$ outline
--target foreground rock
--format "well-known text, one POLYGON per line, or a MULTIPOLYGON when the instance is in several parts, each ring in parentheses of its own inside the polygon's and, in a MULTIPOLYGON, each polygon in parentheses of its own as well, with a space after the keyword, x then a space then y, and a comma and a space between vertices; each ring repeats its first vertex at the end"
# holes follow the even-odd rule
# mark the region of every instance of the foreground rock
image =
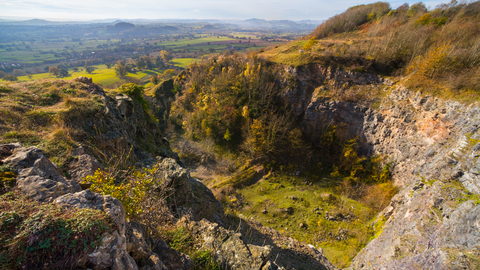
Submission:
POLYGON ((104 269, 109 268, 113 270, 125 270, 129 269, 133 270, 138 269, 137 265, 132 257, 127 253, 127 243, 125 235, 126 230, 125 217, 125 211, 120 201, 108 195, 104 196, 100 194, 96 194, 89 190, 76 193, 64 195, 56 199, 54 203, 59 206, 66 208, 81 209, 87 208, 104 211, 111 217, 115 223, 117 229, 112 233, 105 233, 103 236, 102 245, 96 248, 94 252, 88 255, 84 258, 80 258, 78 266, 82 268, 93 267, 93 269, 104 269))
POLYGON ((420 183, 409 187, 394 197, 390 205, 381 214, 381 218, 389 218, 381 234, 359 253, 352 264, 351 269, 477 269, 480 264, 480 196, 473 196, 456 181, 435 181, 432 185, 420 183))
POLYGON ((192 234, 198 237, 202 240, 203 244, 201 248, 211 250, 214 254, 215 258, 219 265, 228 269, 249 270, 255 270, 266 269, 264 267, 270 257, 272 246, 258 246, 244 243, 244 242, 241 238, 241 234, 224 228, 215 223, 210 222, 204 219, 198 222, 183 219, 176 225, 179 226, 186 227, 192 234))
POLYGON ((12 154, 2 160, 3 164, 9 165, 16 169, 18 175, 16 179, 17 186, 24 194, 33 199, 40 202, 43 202, 51 200, 68 193, 76 192, 81 190, 80 186, 74 181, 66 179, 61 175, 61 170, 53 163, 48 159, 42 150, 36 147, 31 147, 25 148, 18 144, 10 144, 8 145, 2 145, 12 149, 12 154))
POLYGON ((165 158, 159 165, 156 177, 162 184, 164 188, 172 189, 171 202, 171 207, 179 216, 190 215, 194 220, 198 221, 203 218, 223 225, 224 216, 223 207, 221 203, 216 199, 211 190, 198 180, 191 177, 189 171, 182 167, 172 158, 165 158))
POLYGON ((188 270, 193 269, 194 265, 193 260, 189 256, 171 248, 161 239, 154 239, 145 229, 141 224, 134 222, 129 222, 127 225, 127 250, 138 264, 141 270, 159 270, 163 269, 168 270, 188 270))

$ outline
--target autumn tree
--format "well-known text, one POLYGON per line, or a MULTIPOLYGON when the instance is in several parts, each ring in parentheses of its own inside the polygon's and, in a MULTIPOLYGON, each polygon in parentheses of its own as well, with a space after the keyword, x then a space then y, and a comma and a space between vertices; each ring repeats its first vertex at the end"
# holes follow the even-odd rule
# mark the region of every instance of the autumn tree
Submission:
POLYGON ((149 69, 153 68, 153 63, 150 57, 149 56, 146 56, 142 57, 142 59, 145 64, 145 68, 149 69))
POLYGON ((95 70, 95 68, 91 66, 87 66, 86 68, 85 66, 85 71, 90 74, 95 70))
POLYGON ((123 65, 116 64, 118 65, 115 68, 115 72, 117 77, 121 78, 125 78, 127 74, 127 70, 125 66, 123 65))
POLYGON ((145 64, 145 63, 142 58, 140 58, 135 61, 135 66, 140 70, 144 69, 146 65, 145 64))
POLYGON ((57 67, 53 66, 49 68, 49 73, 50 73, 55 76, 59 76, 58 75, 60 71, 57 67))
POLYGON ((153 85, 157 85, 159 82, 158 77, 156 75, 152 75, 150 79, 150 81, 153 85))
POLYGON ((14 69, 12 72, 13 75, 18 77, 19 76, 23 76, 25 74, 23 70, 21 69, 14 69))
POLYGON ((159 56, 158 55, 155 59, 155 64, 156 68, 161 69, 159 68, 163 68, 164 63, 161 57, 159 56))
POLYGON ((163 75, 163 79, 166 80, 170 79, 171 78, 176 75, 176 74, 175 70, 171 69, 168 69, 164 71, 163 75))
POLYGON ((311 37, 313 38, 310 38, 308 42, 304 45, 304 50, 306 51, 310 51, 312 47, 318 43, 318 40, 317 42, 316 37, 311 37))
POLYGON ((173 53, 171 51, 167 51, 163 50, 160 53, 162 58, 165 63, 168 63, 172 58, 173 60, 173 53))
POLYGON ((59 70, 59 75, 57 76, 62 77, 68 77, 69 75, 68 70, 65 68, 63 68, 59 70))

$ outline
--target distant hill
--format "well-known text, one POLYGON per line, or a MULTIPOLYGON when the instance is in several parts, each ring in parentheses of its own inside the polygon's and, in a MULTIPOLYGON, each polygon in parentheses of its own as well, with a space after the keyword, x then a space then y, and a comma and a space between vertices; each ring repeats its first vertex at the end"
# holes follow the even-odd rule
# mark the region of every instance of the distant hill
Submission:
POLYGON ((251 28, 279 29, 283 29, 302 30, 308 31, 311 29, 315 29, 322 21, 307 21, 297 22, 289 20, 269 20, 254 18, 249 19, 242 21, 234 21, 230 23, 236 24, 240 26, 251 28))

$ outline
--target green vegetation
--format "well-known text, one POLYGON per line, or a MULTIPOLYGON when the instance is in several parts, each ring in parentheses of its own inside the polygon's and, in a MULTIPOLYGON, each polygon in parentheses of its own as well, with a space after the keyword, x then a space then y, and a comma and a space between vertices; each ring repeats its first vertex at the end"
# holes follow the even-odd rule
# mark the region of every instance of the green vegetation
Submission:
POLYGON ((174 65, 179 67, 186 68, 190 65, 190 63, 197 61, 199 61, 199 59, 191 58, 179 58, 171 61, 174 65))
POLYGON ((166 229, 162 231, 162 236, 166 242, 170 247, 188 255, 193 259, 194 263, 194 270, 219 270, 223 268, 218 264, 214 258, 214 253, 209 250, 194 248, 201 245, 200 240, 193 235, 188 230, 183 227, 178 227, 176 228, 166 229))
POLYGON ((104 211, 90 209, 70 210, 59 208, 52 203, 44 204, 39 204, 15 193, 10 192, 0 196, 0 269, 71 269, 76 268, 79 258, 92 252, 97 246, 101 245, 103 232, 112 232, 116 229, 112 219, 104 211))
POLYGON ((142 170, 136 170, 131 168, 126 172, 122 173, 122 177, 118 177, 120 181, 114 177, 113 171, 107 171, 97 170, 94 175, 88 176, 86 177, 85 182, 91 184, 90 189, 94 192, 100 193, 104 195, 109 195, 119 200, 124 206, 126 214, 129 218, 134 218, 145 212, 146 208, 141 206, 147 201, 147 197, 152 191, 155 185, 160 184, 154 181, 153 174, 157 171, 158 167, 146 168, 142 170))
MULTIPOLYGON (((63 80, 70 80, 82 76, 91 77, 94 82, 111 88, 112 84, 114 89, 117 83, 121 83, 120 84, 124 81, 116 76, 115 69, 109 68, 105 65, 97 65, 93 67, 95 69, 92 73, 88 73, 85 71, 73 71, 73 69, 69 69, 69 75, 61 78, 63 80)), ((130 78, 134 78, 135 82, 140 83, 147 83, 150 76, 154 75, 159 73, 161 71, 155 70, 146 70, 142 71, 138 71, 135 73, 126 73, 127 81, 129 77, 130 78)), ((18 81, 24 82, 33 81, 43 79, 52 79, 57 77, 49 73, 41 73, 32 75, 30 79, 28 76, 20 76, 18 81)))
POLYGON ((389 203, 390 199, 395 193, 395 188, 389 183, 364 186, 357 186, 356 189, 364 189, 364 195, 353 200, 344 193, 340 192, 338 188, 345 179, 311 174, 295 176, 285 171, 274 174, 269 174, 254 184, 239 189, 223 188, 223 192, 217 188, 213 190, 231 212, 253 218, 266 226, 274 228, 282 234, 316 246, 322 247, 328 259, 338 267, 347 267, 355 255, 373 238, 378 236, 383 225, 378 221, 374 228, 370 225, 375 219, 376 214, 389 203))
POLYGON ((76 138, 84 138, 83 132, 78 129, 90 119, 100 113, 103 106, 99 98, 86 92, 83 84, 76 82, 69 82, 58 80, 42 80, 36 82, 2 85, 2 90, 0 104, 0 118, 3 122, 3 132, 0 139, 4 143, 19 142, 26 146, 38 145, 56 162, 63 163, 73 149, 77 147, 76 138))

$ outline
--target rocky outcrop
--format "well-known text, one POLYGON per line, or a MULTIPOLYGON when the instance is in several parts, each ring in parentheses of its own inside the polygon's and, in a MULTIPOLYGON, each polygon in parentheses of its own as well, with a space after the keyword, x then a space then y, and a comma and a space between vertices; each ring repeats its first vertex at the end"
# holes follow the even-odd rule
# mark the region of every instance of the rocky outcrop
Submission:
POLYGON ((104 233, 102 241, 102 245, 95 248, 94 252, 79 260, 79 267, 84 268, 89 266, 95 269, 102 269, 109 268, 113 270, 133 270, 138 269, 137 265, 133 258, 127 253, 127 243, 125 235, 126 230, 125 211, 120 201, 108 195, 104 196, 100 194, 96 194, 89 190, 79 192, 65 195, 58 198, 53 202, 57 205, 65 208, 82 209, 87 208, 104 211, 112 218, 116 226, 116 230, 112 233, 104 233))
POLYGON ((285 67, 285 77, 283 83, 283 90, 280 95, 287 103, 291 105, 292 111, 296 116, 300 116, 304 114, 312 100, 315 91, 319 86, 323 92, 328 88, 334 89, 337 88, 344 88, 353 85, 358 85, 383 84, 393 85, 392 81, 372 74, 348 71, 333 68, 319 65, 311 65, 294 68, 289 66, 285 67))
POLYGON ((85 77, 81 76, 77 78, 76 77, 75 81, 80 82, 86 85, 85 90, 93 94, 102 95, 100 96, 105 96, 105 93, 102 88, 98 85, 94 84, 92 78, 90 77, 85 77))
POLYGON ((66 179, 61 175, 62 171, 53 163, 48 159, 42 150, 36 147, 23 147, 19 144, 11 144, 7 145, 1 145, 11 148, 12 154, 2 160, 3 164, 7 164, 13 167, 17 172, 16 183, 19 189, 27 196, 37 201, 43 202, 52 200, 65 194, 74 192, 81 191, 80 186, 74 181, 66 179))
POLYGON ((138 264, 141 270, 159 270, 163 269, 168 270, 188 270, 193 269, 194 264, 192 259, 189 256, 169 247, 162 239, 154 239, 145 229, 141 224, 134 222, 129 222, 127 225, 127 250, 138 264))
POLYGON ((411 186, 395 196, 390 205, 381 214, 380 218, 389 218, 380 235, 358 254, 351 265, 351 269, 475 269, 478 265, 478 259, 480 255, 480 228, 479 221, 480 213, 479 196, 473 197, 455 180, 440 181, 421 183, 411 186))
POLYGON ((179 216, 190 215, 193 219, 198 221, 203 218, 223 225, 224 214, 223 207, 220 202, 216 199, 211 190, 198 180, 191 177, 189 171, 179 165, 174 159, 166 158, 159 164, 159 168, 155 177, 161 182, 164 187, 172 190, 171 203, 172 208, 179 216))
POLYGON ((244 242, 241 238, 241 234, 224 228, 215 223, 210 222, 204 219, 198 222, 183 219, 176 225, 186 228, 194 235, 202 240, 203 244, 201 248, 211 250, 220 266, 226 269, 251 270, 259 269, 269 269, 265 267, 270 256, 272 247, 268 246, 258 246, 244 243, 244 242))
POLYGON ((99 163, 95 158, 88 154, 84 148, 81 146, 73 151, 72 155, 65 163, 65 168, 67 172, 67 178, 71 179, 80 185, 83 189, 87 189, 90 185, 90 184, 83 183, 84 179, 88 176, 92 175, 99 169, 104 169, 104 166, 99 163))
POLYGON ((96 156, 98 158, 108 158, 114 155, 125 158, 128 156, 131 161, 139 162, 137 167, 151 165, 156 162, 156 156, 178 158, 170 148, 167 142, 163 139, 158 123, 147 113, 139 102, 135 102, 131 97, 123 94, 118 94, 114 96, 106 95, 101 87, 93 83, 90 78, 83 77, 76 80, 85 85, 86 89, 93 94, 98 95, 99 112, 93 117, 87 116, 79 121, 68 123, 78 127, 86 132, 85 136, 90 136, 94 139, 94 143, 98 149, 103 153, 96 156))
POLYGON ((374 153, 386 156, 388 160, 393 161, 392 173, 396 185, 405 186, 413 183, 423 177, 429 179, 438 179, 459 178, 471 192, 478 192, 476 167, 478 167, 473 158, 479 153, 475 146, 480 136, 477 132, 480 127, 480 120, 477 116, 480 108, 473 106, 466 106, 457 102, 447 101, 432 97, 423 97, 400 86, 392 89, 385 88, 386 96, 377 110, 353 103, 313 98, 305 114, 303 125, 306 134, 312 137, 322 132, 327 125, 336 125, 342 128, 342 132, 351 138, 358 137, 363 147, 364 154, 369 155, 374 153))

